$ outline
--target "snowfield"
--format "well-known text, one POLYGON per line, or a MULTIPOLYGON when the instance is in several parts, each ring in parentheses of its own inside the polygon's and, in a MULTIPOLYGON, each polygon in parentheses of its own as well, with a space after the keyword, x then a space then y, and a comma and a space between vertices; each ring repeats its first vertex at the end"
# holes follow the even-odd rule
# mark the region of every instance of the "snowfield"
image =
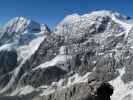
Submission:
MULTIPOLYGON (((95 11, 91 13, 82 15, 76 14, 68 15, 57 25, 53 31, 50 30, 47 25, 43 24, 42 25, 34 21, 24 17, 16 17, 12 19, 4 26, 0 32, 0 63, 1 61, 0 70, 0 93, 7 96, 15 96, 28 95, 34 92, 39 92, 38 96, 44 97, 48 100, 49 95, 52 95, 50 100, 61 100, 57 97, 66 90, 64 100, 75 100, 76 97, 82 97, 82 95, 78 94, 77 91, 82 94, 86 91, 84 85, 82 88, 82 84, 88 83, 90 86, 94 82, 108 81, 114 88, 114 93, 111 97, 111 100, 133 100, 133 75, 132 70, 133 62, 132 64, 133 56, 133 24, 132 19, 128 19, 128 17, 119 13, 111 11, 104 10, 100 11, 95 11), (16 57, 14 53, 18 54, 17 55, 17 60, 12 66, 12 61, 15 61, 16 57), (82 89, 80 91, 77 89, 82 89), (11 57, 11 59, 7 58, 11 57)), ((93 87, 92 90, 90 88, 89 92, 93 92, 93 87)))

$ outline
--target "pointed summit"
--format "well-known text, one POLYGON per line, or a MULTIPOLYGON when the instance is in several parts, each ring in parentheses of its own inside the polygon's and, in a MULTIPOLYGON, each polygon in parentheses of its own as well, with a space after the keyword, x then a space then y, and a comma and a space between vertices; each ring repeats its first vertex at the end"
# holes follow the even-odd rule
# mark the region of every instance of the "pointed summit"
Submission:
POLYGON ((40 24, 27 18, 23 17, 16 17, 8 21, 4 28, 4 32, 5 32, 9 33, 7 32, 14 33, 18 33, 19 32, 20 33, 26 31, 32 32, 33 31, 38 31, 36 32, 40 31, 40 24))

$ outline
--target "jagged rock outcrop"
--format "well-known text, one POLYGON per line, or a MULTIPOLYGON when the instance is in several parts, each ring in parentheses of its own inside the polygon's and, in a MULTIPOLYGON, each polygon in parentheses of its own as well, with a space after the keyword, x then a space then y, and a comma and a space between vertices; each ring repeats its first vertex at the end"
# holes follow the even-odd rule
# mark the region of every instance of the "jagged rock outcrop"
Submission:
POLYGON ((51 33, 48 31, 50 31, 47 25, 40 25, 40 24, 36 22, 31 20, 24 17, 17 17, 11 20, 2 28, 0 36, 0 46, 1 44, 0 51, 0 61, 1 65, 0 66, 1 71, 0 75, 1 74, 0 78, 1 82, 0 87, 1 85, 1 94, 5 93, 7 91, 11 91, 15 89, 17 85, 17 83, 20 79, 23 74, 24 74, 26 70, 29 70, 29 66, 25 67, 22 66, 27 64, 27 60, 34 54, 39 47, 42 42, 48 33, 51 33))
POLYGON ((9 43, 16 41, 17 43, 17 41, 21 43, 31 40, 33 40, 31 39, 36 37, 31 34, 25 34, 27 33, 31 33, 36 32, 36 33, 40 32, 41 28, 40 24, 37 23, 33 21, 23 17, 17 17, 11 20, 6 24, 2 30, 0 37, 0 43, 1 45, 9 43))
POLYGON ((96 11, 89 14, 80 15, 76 14, 70 15, 66 17, 57 25, 53 31, 50 31, 48 27, 44 25, 40 25, 37 23, 33 23, 31 20, 29 25, 27 21, 23 18, 12 23, 7 25, 11 26, 11 29, 6 32, 2 32, 1 36, 5 40, 0 39, 1 45, 5 45, 7 43, 15 49, 17 53, 17 61, 16 65, 12 70, 10 73, 6 73, 2 78, 0 75, 0 80, 3 81, 1 91, 3 95, 21 96, 25 96, 30 95, 36 91, 38 96, 29 98, 27 99, 38 100, 82 100, 83 97, 89 96, 91 97, 94 92, 97 88, 98 84, 104 81, 110 82, 114 87, 115 90, 112 96, 112 100, 123 100, 123 98, 132 98, 132 89, 129 87, 132 87, 132 62, 133 54, 132 45, 133 45, 132 41, 133 25, 130 21, 128 17, 122 15, 116 12, 110 11, 96 11), (7 36, 3 37, 6 33, 11 34, 9 33, 16 34, 11 36, 8 40, 7 36), (10 31, 15 28, 17 31, 10 31), (17 34, 20 38, 15 38, 17 34), (11 38, 16 40, 11 41, 11 38), (27 90, 30 91, 27 94, 27 90), (128 94, 123 94, 125 92, 128 94), (6 79, 5 81, 3 77, 6 79), (129 92, 125 91, 129 90, 129 92), (26 94, 24 94, 26 90, 26 94))
POLYGON ((44 85, 44 84, 48 85, 52 83, 52 82, 56 82, 60 80, 59 79, 63 78, 64 76, 67 72, 55 66, 51 66, 53 67, 47 67, 49 68, 35 70, 31 71, 26 74, 24 74, 24 77, 23 75, 20 81, 20 85, 21 84, 25 86, 26 85, 30 85, 34 87, 38 87, 44 85))
POLYGON ((13 70, 17 65, 17 52, 14 50, 9 51, 7 50, 4 50, 0 51, 0 76, 4 75, 4 74, 9 72, 13 70))

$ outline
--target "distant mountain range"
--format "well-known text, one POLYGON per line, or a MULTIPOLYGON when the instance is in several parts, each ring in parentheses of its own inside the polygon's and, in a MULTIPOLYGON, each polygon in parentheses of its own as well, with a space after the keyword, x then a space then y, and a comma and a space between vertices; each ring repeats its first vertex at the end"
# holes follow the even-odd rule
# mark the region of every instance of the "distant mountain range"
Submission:
POLYGON ((0 31, 0 98, 3 98, 3 100, 41 100, 82 100, 83 97, 94 95, 96 91, 101 82, 106 81, 113 85, 114 89, 114 93, 111 98, 111 100, 133 100, 133 35, 133 24, 131 18, 121 14, 117 12, 111 11, 102 10, 100 11, 95 11, 88 14, 80 15, 76 14, 68 15, 52 30, 45 24, 40 24, 32 20, 28 19, 24 17, 18 17, 14 18, 9 21, 4 25, 0 31))

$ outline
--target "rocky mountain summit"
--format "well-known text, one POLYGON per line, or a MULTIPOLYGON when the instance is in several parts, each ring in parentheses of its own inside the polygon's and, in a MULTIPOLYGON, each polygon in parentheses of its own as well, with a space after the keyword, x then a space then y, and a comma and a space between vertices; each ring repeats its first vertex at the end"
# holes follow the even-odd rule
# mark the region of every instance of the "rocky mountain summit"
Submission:
POLYGON ((95 11, 88 14, 80 15, 76 14, 68 15, 55 27, 53 31, 50 30, 47 25, 42 25, 36 22, 31 20, 24 17, 17 17, 9 21, 2 29, 0 33, 0 97, 4 100, 19 100, 17 99, 26 100, 82 100, 86 97, 90 97, 94 96, 97 90, 101 83, 105 81, 110 83, 114 88, 114 93, 111 98, 111 100, 133 100, 133 74, 132 70, 133 50, 133 24, 130 18, 117 12, 103 10, 101 11, 95 11))

